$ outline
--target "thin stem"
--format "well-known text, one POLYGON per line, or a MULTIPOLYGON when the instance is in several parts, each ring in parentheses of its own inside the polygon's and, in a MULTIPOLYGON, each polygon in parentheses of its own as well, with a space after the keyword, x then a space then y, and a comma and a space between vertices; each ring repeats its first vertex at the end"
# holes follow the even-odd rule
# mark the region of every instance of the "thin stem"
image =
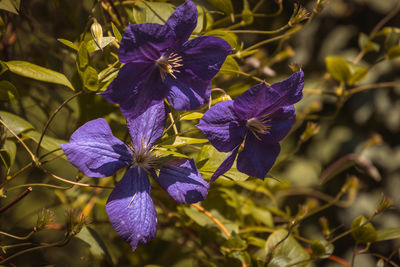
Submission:
POLYGON ((229 239, 231 235, 224 225, 216 218, 210 213, 207 211, 202 207, 197 204, 190 204, 194 207, 205 214, 208 217, 222 230, 228 239, 229 239))
POLYGON ((83 91, 80 91, 76 93, 69 98, 64 101, 53 113, 49 118, 43 130, 38 143, 37 146, 36 150, 35 155, 38 156, 44 136, 50 124, 54 118, 63 107, 73 99, 83 93, 83 91))
POLYGON ((32 184, 25 184, 11 187, 6 190, 6 192, 9 192, 17 189, 27 187, 25 186, 36 187, 46 187, 51 188, 65 190, 70 189, 73 187, 71 186, 67 187, 54 185, 50 184, 34 183, 30 183, 32 184))
POLYGON ((225 32, 236 33, 240 33, 257 34, 275 34, 280 32, 289 28, 289 25, 287 24, 275 30, 266 31, 256 30, 229 30, 225 32))
POLYGON ((301 29, 302 27, 303 26, 299 25, 291 31, 279 36, 278 36, 268 39, 265 40, 255 44, 249 47, 248 47, 241 52, 243 52, 252 50, 257 48, 263 45, 276 41, 281 39, 286 38, 292 35, 301 29))
POLYGON ((390 264, 395 267, 400 267, 400 266, 388 258, 387 258, 382 255, 376 253, 372 253, 371 255, 379 258, 383 260, 389 264, 390 264))
POLYGON ((100 77, 99 79, 100 83, 109 73, 112 69, 114 67, 120 62, 118 60, 116 61, 109 66, 100 77))
POLYGON ((253 79, 261 83, 266 83, 268 86, 269 84, 265 82, 266 81, 259 78, 252 75, 248 74, 244 72, 233 70, 226 69, 223 71, 228 72, 230 72, 242 75, 243 76, 245 76, 253 79))
POLYGON ((174 118, 171 112, 168 113, 168 114, 171 121, 171 122, 173 129, 175 135, 178 135, 178 132, 174 118))
POLYGON ((391 87, 400 86, 400 82, 381 82, 383 83, 378 83, 366 85, 361 86, 345 91, 345 95, 348 96, 364 91, 371 89, 383 87, 391 87))
POLYGON ((2 231, 0 231, 0 234, 14 239, 21 240, 26 240, 30 238, 30 237, 37 231, 33 230, 25 236, 20 237, 20 236, 13 235, 2 231))
POLYGON ((37 158, 36 157, 32 152, 17 134, 13 133, 15 132, 11 130, 5 123, 2 119, 0 119, 0 123, 8 130, 9 130, 12 135, 23 145, 26 150, 30 155, 32 159, 35 163, 37 162, 37 158))
POLYGON ((20 194, 12 201, 6 205, 0 208, 0 214, 4 212, 11 207, 20 201, 30 193, 32 192, 32 187, 28 187, 25 191, 20 194))
POLYGON ((19 170, 9 178, 4 181, 0 186, 0 190, 2 188, 10 182, 16 177, 27 170, 31 167, 33 163, 32 162, 26 165, 22 168, 19 170))

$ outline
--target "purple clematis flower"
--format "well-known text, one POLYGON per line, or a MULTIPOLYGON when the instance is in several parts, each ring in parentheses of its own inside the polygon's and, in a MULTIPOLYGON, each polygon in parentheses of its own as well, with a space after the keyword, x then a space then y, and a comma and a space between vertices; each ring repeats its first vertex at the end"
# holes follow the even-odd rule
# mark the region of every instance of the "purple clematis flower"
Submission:
POLYGON ((118 54, 120 62, 125 63, 114 80, 105 91, 101 93, 106 100, 114 104, 119 104, 122 112, 131 116, 140 114, 149 106, 159 102, 166 98, 173 108, 177 110, 191 110, 196 109, 206 103, 209 99, 211 86, 210 80, 216 75, 227 56, 232 50, 228 43, 219 37, 209 36, 202 36, 188 40, 197 23, 197 10, 195 4, 188 0, 177 8, 164 25, 154 23, 130 24, 123 35, 118 54))
POLYGON ((244 140, 244 146, 239 155, 237 161, 237 169, 245 174, 263 179, 266 175, 273 165, 280 151, 280 146, 279 141, 285 137, 291 128, 295 120, 296 114, 293 104, 299 101, 302 97, 302 90, 304 86, 304 75, 301 70, 283 81, 268 86, 264 83, 259 84, 250 88, 236 99, 218 103, 206 112, 197 126, 209 140, 212 145, 220 152, 230 152, 227 157, 215 172, 211 178, 211 182, 230 169, 234 162, 244 140))
POLYGON ((150 195, 151 187, 148 177, 149 173, 172 198, 180 203, 186 204, 198 202, 204 200, 208 192, 208 183, 204 181, 197 169, 193 159, 175 159, 162 166, 158 176, 155 171, 157 160, 153 145, 156 140, 162 135, 166 117, 164 102, 152 106, 139 116, 128 120, 128 127, 133 145, 126 146, 121 140, 114 137, 110 128, 104 119, 98 119, 88 122, 75 131, 67 144, 63 144, 62 148, 69 161, 87 176, 96 177, 104 177, 112 175, 118 170, 124 167, 130 167, 111 193, 106 204, 106 211, 115 230, 125 241, 129 242, 133 250, 137 247, 138 243, 145 243, 152 239, 156 233, 157 218, 155 208, 150 195))

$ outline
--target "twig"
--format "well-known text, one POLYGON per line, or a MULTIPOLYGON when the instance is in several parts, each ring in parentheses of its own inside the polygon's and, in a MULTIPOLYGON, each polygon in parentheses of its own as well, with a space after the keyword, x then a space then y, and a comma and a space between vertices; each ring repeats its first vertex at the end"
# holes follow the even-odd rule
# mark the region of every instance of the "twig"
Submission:
POLYGON ((210 213, 207 211, 202 207, 197 204, 190 204, 194 207, 205 214, 208 217, 222 230, 228 239, 229 239, 231 235, 223 224, 216 218, 210 213))
POLYGON ((11 207, 20 201, 30 193, 32 192, 32 187, 28 187, 25 191, 20 194, 12 201, 6 205, 0 208, 0 214, 4 212, 11 207))

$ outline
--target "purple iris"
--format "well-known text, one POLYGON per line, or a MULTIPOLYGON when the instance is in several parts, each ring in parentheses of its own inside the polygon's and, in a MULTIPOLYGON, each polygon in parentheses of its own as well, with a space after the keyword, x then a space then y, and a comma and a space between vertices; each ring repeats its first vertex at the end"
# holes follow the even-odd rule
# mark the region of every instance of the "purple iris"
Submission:
POLYGON ((208 101, 210 94, 211 84, 210 80, 216 75, 227 56, 232 50, 228 43, 221 38, 210 36, 202 36, 188 40, 197 23, 197 10, 195 4, 188 0, 174 11, 164 25, 153 23, 148 23, 129 25, 123 35, 118 54, 120 62, 125 63, 114 80, 102 94, 106 100, 114 104, 119 104, 121 111, 125 114, 139 114, 149 106, 166 98, 173 108, 177 110, 190 110, 197 109, 208 101))
POLYGON ((213 175, 211 181, 222 175, 230 169, 234 162, 237 154, 241 149, 237 161, 237 169, 245 174, 263 179, 266 175, 273 165, 280 151, 280 146, 279 141, 285 137, 291 128, 295 120, 296 114, 293 104, 299 101, 302 97, 302 91, 304 84, 304 75, 301 70, 283 81, 268 86, 264 83, 253 86, 236 99, 218 103, 206 112, 197 126, 209 140, 212 145, 220 152, 230 152, 227 157, 213 175), (242 147, 243 140, 245 145, 242 147))
POLYGON ((156 233, 157 218, 155 208, 150 195, 151 187, 148 177, 149 173, 172 198, 181 203, 188 204, 204 200, 208 192, 208 183, 204 181, 197 169, 193 159, 177 159, 170 161, 162 166, 157 177, 155 170, 158 162, 158 158, 153 145, 156 140, 162 135, 166 117, 166 110, 163 102, 152 106, 140 115, 134 118, 128 118, 128 127, 132 142, 128 147, 122 141, 114 137, 110 128, 104 119, 98 119, 88 122, 75 131, 67 144, 63 144, 62 148, 69 161, 87 176, 96 177, 104 177, 113 175, 116 171, 124 167, 129 166, 128 170, 111 193, 106 204, 106 211, 116 232, 135 249, 139 243, 145 243, 152 239, 156 233))

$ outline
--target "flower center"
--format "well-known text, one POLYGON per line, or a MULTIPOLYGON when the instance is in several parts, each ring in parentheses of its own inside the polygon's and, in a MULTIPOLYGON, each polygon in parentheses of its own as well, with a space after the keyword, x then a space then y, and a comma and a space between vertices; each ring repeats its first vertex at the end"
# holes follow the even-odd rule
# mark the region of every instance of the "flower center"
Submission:
POLYGON ((254 117, 248 120, 247 121, 246 126, 255 136, 258 140, 261 140, 259 136, 256 134, 267 134, 269 129, 272 127, 267 123, 271 121, 269 117, 269 114, 262 116, 261 119, 254 117))
POLYGON ((160 71, 160 73, 163 83, 165 80, 165 78, 167 74, 171 75, 175 80, 176 78, 174 72, 179 73, 180 71, 176 69, 184 65, 181 64, 182 60, 182 57, 175 53, 171 53, 168 57, 162 56, 156 61, 156 64, 160 71))
POLYGON ((152 153, 153 149, 147 149, 147 147, 141 146, 140 148, 136 148, 132 146, 130 147, 133 152, 132 166, 138 166, 146 170, 149 170, 155 167, 157 162, 158 157, 152 153))

